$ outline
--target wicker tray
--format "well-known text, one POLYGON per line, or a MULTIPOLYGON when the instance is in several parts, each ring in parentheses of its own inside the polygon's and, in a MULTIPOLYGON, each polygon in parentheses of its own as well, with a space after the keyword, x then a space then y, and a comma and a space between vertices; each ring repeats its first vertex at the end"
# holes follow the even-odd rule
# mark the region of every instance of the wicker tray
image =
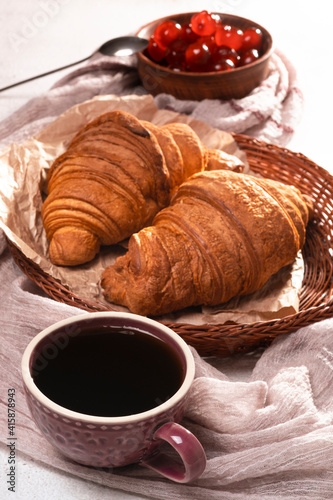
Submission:
MULTIPOLYGON (((307 238, 303 253, 305 265, 305 272, 301 292, 299 312, 282 319, 248 324, 196 325, 177 323, 166 323, 175 331, 189 344, 196 348, 201 355, 227 356, 236 353, 249 351, 259 346, 267 345, 279 335, 288 333, 333 315, 333 285, 332 281, 333 255, 333 177, 326 171, 301 154, 241 135, 234 134, 235 140, 246 153, 251 169, 265 177, 297 186, 304 193, 310 195, 314 203, 314 218, 308 226, 307 238)), ((12 242, 7 241, 15 261, 25 274, 55 300, 91 312, 113 309, 103 303, 86 301, 75 295, 22 254, 12 242)))

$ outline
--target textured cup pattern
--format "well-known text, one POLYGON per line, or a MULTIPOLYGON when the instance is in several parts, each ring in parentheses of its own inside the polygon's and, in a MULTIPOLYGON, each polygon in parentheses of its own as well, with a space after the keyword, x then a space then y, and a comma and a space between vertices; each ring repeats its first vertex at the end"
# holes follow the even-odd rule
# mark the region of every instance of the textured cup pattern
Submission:
POLYGON ((161 441, 153 439, 154 431, 166 422, 180 422, 183 416, 186 402, 186 397, 170 409, 149 418, 140 417, 131 423, 107 423, 99 424, 64 416, 46 407, 26 390, 27 401, 31 413, 37 425, 48 441, 66 456, 81 464, 95 467, 112 468, 139 462, 153 453, 161 441))

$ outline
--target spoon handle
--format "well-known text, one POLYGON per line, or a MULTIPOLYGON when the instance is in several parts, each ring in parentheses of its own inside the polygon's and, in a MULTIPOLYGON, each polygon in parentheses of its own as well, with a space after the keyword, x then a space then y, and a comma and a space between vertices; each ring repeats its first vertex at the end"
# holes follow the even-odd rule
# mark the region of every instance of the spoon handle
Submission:
POLYGON ((91 57, 91 55, 89 56, 84 58, 80 60, 52 70, 46 72, 26 79, 2 88, 0 88, 0 92, 1 92, 14 87, 31 81, 48 75, 81 63, 87 60, 91 57))

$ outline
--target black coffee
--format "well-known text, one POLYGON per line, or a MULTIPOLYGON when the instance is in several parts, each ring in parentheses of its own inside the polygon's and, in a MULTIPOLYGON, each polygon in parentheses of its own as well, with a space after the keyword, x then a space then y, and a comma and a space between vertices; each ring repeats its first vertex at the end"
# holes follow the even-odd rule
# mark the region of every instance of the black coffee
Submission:
POLYGON ((95 416, 121 416, 139 413, 157 406, 171 397, 181 386, 184 376, 182 363, 168 344, 154 336, 139 331, 108 327, 89 331, 66 338, 65 347, 59 347, 59 343, 45 345, 33 364, 32 371, 36 385, 48 398, 60 405, 74 411, 95 416))

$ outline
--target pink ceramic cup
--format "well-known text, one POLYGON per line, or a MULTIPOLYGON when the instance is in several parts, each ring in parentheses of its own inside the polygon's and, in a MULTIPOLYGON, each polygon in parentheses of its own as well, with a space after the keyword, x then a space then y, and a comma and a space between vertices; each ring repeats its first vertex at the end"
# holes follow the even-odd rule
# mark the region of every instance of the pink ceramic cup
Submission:
POLYGON ((128 313, 108 312, 99 312, 75 316, 57 323, 40 332, 27 346, 22 359, 22 374, 28 405, 35 422, 48 441, 57 448, 66 456, 79 463, 98 468, 114 468, 136 463, 151 468, 169 479, 181 483, 186 483, 200 476, 205 469, 206 461, 205 452, 196 437, 179 423, 183 417, 188 394, 194 378, 195 368, 193 356, 187 344, 174 332, 162 324, 148 318, 128 313), (68 338, 82 334, 86 329, 99 328, 108 326, 138 330, 153 335, 167 343, 173 349, 180 361, 183 369, 183 379, 179 388, 168 400, 153 408, 139 413, 116 417, 95 416, 76 412, 58 404, 47 397, 37 386, 33 377, 33 362, 39 354, 46 363, 55 356, 59 350, 65 349, 68 338), (177 452, 179 459, 172 458, 170 454, 160 451, 161 445, 166 442, 177 452), (55 343, 52 349, 44 347, 51 341, 55 343))

